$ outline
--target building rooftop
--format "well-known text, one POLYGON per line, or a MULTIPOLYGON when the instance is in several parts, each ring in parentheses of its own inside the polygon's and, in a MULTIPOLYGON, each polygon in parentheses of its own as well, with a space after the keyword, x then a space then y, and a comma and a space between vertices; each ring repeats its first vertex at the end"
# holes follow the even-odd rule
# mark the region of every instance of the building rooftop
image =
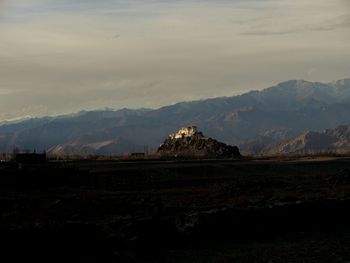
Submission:
POLYGON ((169 137, 172 139, 177 139, 186 137, 190 137, 197 133, 198 131, 198 130, 196 126, 188 126, 190 127, 185 127, 181 128, 178 132, 170 134, 169 137))

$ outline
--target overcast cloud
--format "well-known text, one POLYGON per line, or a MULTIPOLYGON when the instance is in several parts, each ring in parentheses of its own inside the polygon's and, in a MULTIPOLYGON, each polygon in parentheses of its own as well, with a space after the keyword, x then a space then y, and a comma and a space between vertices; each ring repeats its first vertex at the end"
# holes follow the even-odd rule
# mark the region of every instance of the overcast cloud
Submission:
POLYGON ((0 120, 29 116, 51 115, 106 107, 119 108, 158 107, 180 101, 239 94, 252 89, 260 89, 288 79, 304 79, 314 81, 328 81, 350 77, 350 3, 346 0, 212 0, 75 0, 6 0, 0 2, 0 120))

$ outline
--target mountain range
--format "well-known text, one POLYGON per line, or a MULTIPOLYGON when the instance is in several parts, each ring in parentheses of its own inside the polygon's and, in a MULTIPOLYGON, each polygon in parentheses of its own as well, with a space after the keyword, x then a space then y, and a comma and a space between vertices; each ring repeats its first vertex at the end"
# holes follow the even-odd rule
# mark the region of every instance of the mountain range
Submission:
POLYGON ((346 153, 350 151, 350 124, 346 125, 341 125, 333 129, 327 129, 321 132, 307 131, 298 136, 276 144, 277 145, 269 145, 269 149, 265 149, 265 153, 276 154, 303 153, 309 154, 312 153, 320 153, 325 152, 332 153, 330 152, 339 153, 346 153))
POLYGON ((209 136, 230 145, 238 145, 242 152, 250 152, 257 153, 271 151, 271 145, 275 146, 310 130, 319 131, 345 124, 350 123, 350 78, 329 83, 310 82, 302 80, 290 80, 265 89, 260 91, 251 91, 238 96, 224 97, 188 102, 182 102, 157 109, 117 110, 82 111, 76 114, 54 117, 35 118, 13 123, 5 123, 0 126, 0 151, 12 151, 14 147, 24 149, 41 151, 45 150, 56 154, 67 153, 123 154, 157 149, 171 131, 187 126, 196 126, 209 136))

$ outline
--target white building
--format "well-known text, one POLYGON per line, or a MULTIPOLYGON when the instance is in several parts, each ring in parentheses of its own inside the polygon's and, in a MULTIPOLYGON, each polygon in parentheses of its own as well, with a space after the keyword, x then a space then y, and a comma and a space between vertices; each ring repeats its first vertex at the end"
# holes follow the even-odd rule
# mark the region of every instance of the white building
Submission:
POLYGON ((186 127, 182 128, 177 132, 169 135, 170 138, 173 139, 177 139, 186 137, 190 137, 194 135, 194 134, 198 132, 197 127, 195 126, 189 126, 191 127, 186 127))

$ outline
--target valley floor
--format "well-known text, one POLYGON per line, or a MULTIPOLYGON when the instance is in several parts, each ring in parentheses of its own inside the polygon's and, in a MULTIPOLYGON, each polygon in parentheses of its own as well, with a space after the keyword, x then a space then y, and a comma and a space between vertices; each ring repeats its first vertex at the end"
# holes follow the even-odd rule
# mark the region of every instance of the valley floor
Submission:
POLYGON ((350 158, 324 158, 246 160, 182 161, 146 161, 140 162, 96 161, 51 162, 43 166, 23 166, 20 170, 14 165, 6 163, 0 164, 0 204, 1 208, 0 227, 1 254, 12 262, 34 259, 38 262, 237 262, 350 262, 350 172, 350 158))

